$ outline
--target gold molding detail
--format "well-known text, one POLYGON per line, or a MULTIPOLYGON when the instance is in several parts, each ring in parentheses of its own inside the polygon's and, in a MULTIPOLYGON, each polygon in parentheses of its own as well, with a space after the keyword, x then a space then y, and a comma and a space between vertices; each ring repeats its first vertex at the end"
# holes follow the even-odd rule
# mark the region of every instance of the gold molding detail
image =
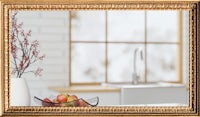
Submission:
POLYGON ((7 5, 3 7, 7 9, 18 10, 36 10, 40 9, 47 10, 99 10, 123 10, 134 9, 141 10, 150 9, 157 10, 162 9, 168 10, 166 9, 174 10, 179 9, 183 10, 190 9, 195 9, 196 7, 197 6, 193 3, 194 4, 182 3, 183 4, 174 2, 176 3, 171 2, 166 4, 167 3, 153 3, 155 4, 149 3, 140 3, 142 2, 134 3, 125 3, 122 2, 118 3, 101 3, 97 4, 93 3, 87 4, 72 4, 54 5, 50 5, 52 4, 46 5, 7 5))
POLYGON ((65 115, 78 116, 82 115, 87 116, 91 115, 96 116, 129 116, 138 115, 142 116, 147 115, 153 116, 157 115, 161 115, 174 116, 174 115, 195 116, 199 115, 199 94, 196 93, 200 91, 198 89, 200 86, 196 85, 199 81, 199 70, 200 66, 196 65, 199 63, 199 54, 197 48, 199 49, 200 44, 199 37, 200 28, 199 27, 200 23, 199 18, 200 7, 199 9, 199 1, 186 1, 182 2, 178 1, 150 1, 123 1, 111 0, 107 2, 103 1, 85 1, 81 0, 73 2, 61 0, 56 2, 52 0, 51 1, 45 0, 36 0, 32 1, 25 0, 21 0, 17 2, 13 0, 9 0, 7 1, 4 0, 0 1, 1 9, 1 32, 0 34, 1 38, 0 42, 1 52, 2 58, 0 58, 1 62, 1 81, 0 79, 1 86, 0 97, 1 95, 0 111, 0 115, 7 116, 13 116, 26 115, 35 116, 39 115, 43 116, 54 115, 52 116, 65 115), (9 72, 9 13, 13 10, 75 10, 190 10, 190 55, 189 74, 190 84, 189 88, 190 94, 189 106, 178 106, 174 107, 158 106, 160 107, 154 106, 120 106, 111 106, 89 107, 35 107, 11 107, 9 104, 10 79, 9 72))

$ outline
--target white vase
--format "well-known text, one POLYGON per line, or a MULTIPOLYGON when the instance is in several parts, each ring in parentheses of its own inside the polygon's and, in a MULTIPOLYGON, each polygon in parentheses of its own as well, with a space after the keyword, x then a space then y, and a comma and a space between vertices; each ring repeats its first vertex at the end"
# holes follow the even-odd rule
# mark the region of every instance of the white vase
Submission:
POLYGON ((11 88, 10 97, 11 95, 10 100, 10 106, 30 106, 30 94, 28 86, 26 80, 23 78, 11 78, 11 86, 10 86, 11 88))

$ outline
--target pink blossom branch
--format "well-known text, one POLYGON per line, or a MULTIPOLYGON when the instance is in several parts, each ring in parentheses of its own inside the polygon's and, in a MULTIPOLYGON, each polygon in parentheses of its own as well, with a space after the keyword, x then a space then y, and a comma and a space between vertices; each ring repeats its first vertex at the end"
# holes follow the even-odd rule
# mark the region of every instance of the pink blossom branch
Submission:
MULTIPOLYGON (((16 74, 17 72, 17 77, 21 78, 20 77, 25 73, 27 73, 26 69, 27 70, 29 67, 29 66, 36 62, 44 59, 45 57, 45 55, 40 56, 40 52, 37 49, 39 45, 39 42, 36 40, 34 40, 30 45, 29 42, 29 38, 31 35, 32 31, 30 29, 26 34, 25 32, 22 28, 23 26, 23 22, 22 22, 18 24, 16 16, 17 16, 17 12, 12 15, 12 19, 11 40, 11 52, 13 60, 12 64, 14 64, 15 68, 13 68, 13 72, 11 73, 16 74), (19 53, 20 51, 22 55, 20 56, 19 57, 19 53)), ((43 69, 39 68, 33 73, 36 74, 39 76, 40 76, 42 70, 43 69)))
MULTIPOLYGON (((13 60, 14 58, 14 63, 16 70, 17 71, 18 71, 18 69, 17 65, 16 60, 13 56, 13 55, 12 53, 13 60)), ((17 77, 19 76, 19 72, 17 72, 17 77)))
POLYGON ((27 71, 23 73, 33 73, 34 74, 36 72, 32 71, 27 71))

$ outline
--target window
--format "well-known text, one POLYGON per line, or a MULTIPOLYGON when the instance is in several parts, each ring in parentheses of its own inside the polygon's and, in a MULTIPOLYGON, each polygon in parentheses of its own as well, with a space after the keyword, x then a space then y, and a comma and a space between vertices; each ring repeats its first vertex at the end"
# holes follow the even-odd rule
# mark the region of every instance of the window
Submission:
POLYGON ((131 82, 132 77, 134 70, 134 52, 138 49, 142 51, 142 57, 141 59, 139 53, 136 53, 137 59, 136 65, 137 70, 136 71, 140 76, 140 82, 155 82, 159 81, 176 82, 182 82, 181 77, 182 71, 180 67, 182 63, 182 57, 179 56, 182 51, 182 43, 181 34, 182 30, 180 27, 182 20, 181 15, 182 13, 178 11, 140 11, 73 11, 69 12, 70 16, 69 19, 70 27, 69 25, 70 51, 70 79, 71 83, 117 82, 131 82))

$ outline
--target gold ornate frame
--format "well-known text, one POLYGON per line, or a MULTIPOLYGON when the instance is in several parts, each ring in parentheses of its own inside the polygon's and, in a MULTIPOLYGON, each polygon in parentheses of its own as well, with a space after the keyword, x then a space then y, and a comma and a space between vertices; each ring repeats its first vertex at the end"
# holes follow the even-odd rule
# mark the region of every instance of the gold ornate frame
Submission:
POLYGON ((33 116, 53 116, 73 116, 124 116, 131 116, 136 115, 141 116, 148 115, 153 116, 157 115, 174 116, 196 116, 200 115, 200 109, 199 93, 200 95, 199 76, 200 68, 199 63, 200 59, 199 57, 200 43, 199 39, 200 33, 200 1, 198 0, 189 1, 189 0, 180 1, 176 0, 166 0, 162 1, 154 0, 155 1, 147 0, 143 0, 139 1, 133 0, 124 0, 126 1, 118 0, 76 0, 72 1, 68 0, 61 0, 57 1, 51 0, 31 0, 33 1, 25 0, 17 0, 19 1, 11 0, 0 0, 0 14, 1 12, 0 21, 0 29, 1 33, 0 34, 1 39, 0 42, 0 62, 1 76, 0 85, 1 83, 0 94, 1 98, 0 103, 0 116, 27 116, 25 115, 33 116), (11 107, 9 104, 10 100, 9 95, 10 88, 9 83, 10 82, 9 75, 9 14, 11 10, 65 10, 73 10, 98 10, 110 10, 114 9, 119 10, 127 10, 131 9, 138 10, 136 9, 151 10, 190 10, 190 54, 189 75, 190 83, 189 87, 190 95, 189 106, 185 107, 180 106, 172 107, 139 107, 129 106, 124 107, 122 106, 118 107, 114 106, 94 107, 36 107, 11 107))

